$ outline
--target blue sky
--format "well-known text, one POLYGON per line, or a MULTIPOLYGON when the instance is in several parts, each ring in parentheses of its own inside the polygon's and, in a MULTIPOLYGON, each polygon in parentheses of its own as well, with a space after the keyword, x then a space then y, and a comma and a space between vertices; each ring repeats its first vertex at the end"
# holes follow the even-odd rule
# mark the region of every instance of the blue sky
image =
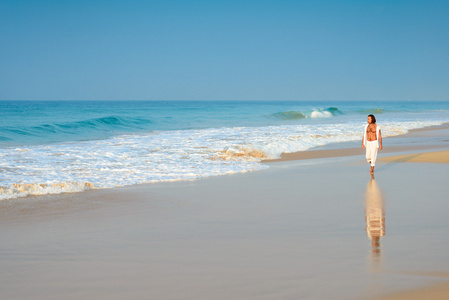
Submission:
POLYGON ((1 0, 0 8, 0 99, 81 100, 85 99, 102 100, 297 100, 449 100, 449 1, 380 0, 336 1, 243 1, 94 1, 39 1, 1 0))

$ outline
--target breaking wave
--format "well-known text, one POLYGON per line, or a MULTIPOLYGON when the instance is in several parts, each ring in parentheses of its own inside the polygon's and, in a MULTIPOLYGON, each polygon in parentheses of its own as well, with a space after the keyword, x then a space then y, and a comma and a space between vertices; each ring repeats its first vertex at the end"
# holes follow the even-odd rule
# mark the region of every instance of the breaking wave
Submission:
POLYGON ((311 111, 301 112, 303 111, 292 111, 280 112, 272 114, 273 117, 284 120, 297 120, 309 118, 326 118, 344 114, 338 108, 334 107, 328 107, 330 108, 322 109, 315 109, 311 111))

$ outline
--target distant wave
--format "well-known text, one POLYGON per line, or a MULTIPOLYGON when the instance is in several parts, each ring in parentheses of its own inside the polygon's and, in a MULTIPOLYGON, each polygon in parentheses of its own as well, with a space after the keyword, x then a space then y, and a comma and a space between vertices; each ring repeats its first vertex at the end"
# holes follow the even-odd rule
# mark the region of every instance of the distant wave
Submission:
POLYGON ((44 142, 57 142, 67 140, 67 136, 75 137, 75 140, 86 140, 109 137, 116 132, 120 133, 148 129, 152 123, 151 120, 140 118, 135 118, 123 116, 105 116, 107 117, 96 118, 78 121, 63 123, 57 123, 43 124, 36 126, 23 127, 15 126, 6 126, 0 127, 0 142, 5 144, 24 143, 24 144, 43 141, 44 142))
MULTIPOLYGON (((25 136, 47 136, 53 134, 77 134, 81 131, 88 130, 97 130, 106 131, 116 129, 142 129, 153 122, 147 119, 116 116, 105 116, 107 117, 96 118, 79 121, 57 124, 44 124, 37 126, 21 128, 7 127, 0 128, 3 132, 10 136, 18 135, 25 136)), ((10 138, 3 136, 2 139, 11 140, 10 138)))
POLYGON ((300 111, 294 111, 280 112, 272 114, 273 117, 285 120, 296 120, 308 118, 323 118, 330 117, 344 114, 338 108, 334 107, 328 107, 330 108, 322 109, 315 109, 311 111, 304 112, 300 111))
POLYGON ((292 120, 303 119, 307 117, 304 113, 297 111, 286 111, 288 112, 284 112, 274 113, 272 116, 282 119, 287 120, 292 120))
POLYGON ((114 127, 115 128, 120 127, 124 128, 133 127, 142 127, 142 125, 150 124, 151 122, 150 120, 139 118, 124 117, 116 116, 106 116, 108 117, 103 117, 74 122, 62 124, 56 124, 52 127, 47 125, 40 126, 40 128, 44 128, 46 130, 53 130, 53 127, 61 130, 82 129, 91 128, 89 129, 106 128, 114 127))

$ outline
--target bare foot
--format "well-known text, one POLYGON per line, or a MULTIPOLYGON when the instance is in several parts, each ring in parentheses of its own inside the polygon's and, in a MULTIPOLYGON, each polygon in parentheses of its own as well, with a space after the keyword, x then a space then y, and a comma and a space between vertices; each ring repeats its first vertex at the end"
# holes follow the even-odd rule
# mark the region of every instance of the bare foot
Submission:
POLYGON ((370 173, 368 174, 372 174, 370 175, 374 174, 374 169, 373 165, 370 169, 370 173))

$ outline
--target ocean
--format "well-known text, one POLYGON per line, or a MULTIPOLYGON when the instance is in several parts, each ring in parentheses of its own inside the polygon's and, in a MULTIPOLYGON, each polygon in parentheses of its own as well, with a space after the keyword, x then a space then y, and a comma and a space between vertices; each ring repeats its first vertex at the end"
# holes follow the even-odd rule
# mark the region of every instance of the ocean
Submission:
POLYGON ((98 188, 109 188, 146 183, 182 180, 192 180, 205 177, 260 170, 270 166, 261 163, 262 159, 277 158, 284 152, 296 152, 338 143, 361 140, 367 115, 372 113, 376 116, 384 138, 406 133, 410 130, 449 122, 449 102, 410 102, 324 101, 320 102, 288 101, 0 101, 0 200, 28 196, 82 191, 98 188))

